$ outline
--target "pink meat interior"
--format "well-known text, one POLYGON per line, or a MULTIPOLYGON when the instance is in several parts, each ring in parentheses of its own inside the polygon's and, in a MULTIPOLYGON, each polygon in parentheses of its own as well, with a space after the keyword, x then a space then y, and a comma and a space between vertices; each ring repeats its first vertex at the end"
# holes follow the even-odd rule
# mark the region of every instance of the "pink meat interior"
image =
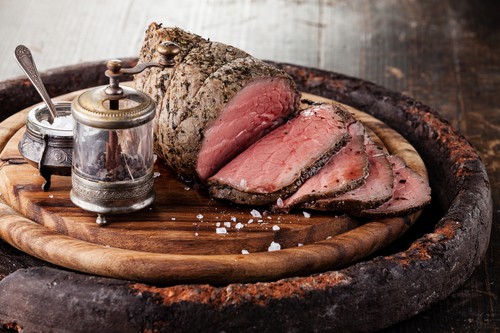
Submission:
POLYGON ((327 164, 315 175, 310 178, 300 187, 298 191, 284 201, 284 207, 290 207, 304 201, 309 195, 316 195, 320 197, 324 195, 333 195, 347 187, 351 183, 360 179, 366 177, 365 170, 368 165, 368 161, 364 147, 364 126, 359 122, 353 122, 348 128, 350 139, 346 146, 330 158, 327 164))
POLYGON ((300 175, 302 171, 316 161, 336 143, 340 140, 346 132, 345 124, 342 116, 334 112, 332 105, 319 105, 303 111, 295 118, 271 132, 246 150, 221 169, 212 179, 228 185, 241 191, 262 194, 271 193, 292 184, 300 175))
POLYGON ((296 92, 290 85, 288 80, 281 78, 259 78, 248 84, 228 102, 221 114, 205 132, 197 164, 197 171, 200 178, 205 180, 217 172, 220 168, 271 130, 285 122, 286 116, 292 112, 295 106, 296 92))
POLYGON ((383 212, 395 212, 402 211, 421 206, 430 200, 430 188, 424 179, 414 171, 407 167, 402 159, 396 156, 389 156, 388 159, 393 169, 394 175, 394 185, 391 199, 375 209, 366 210, 366 212, 372 213, 383 212))

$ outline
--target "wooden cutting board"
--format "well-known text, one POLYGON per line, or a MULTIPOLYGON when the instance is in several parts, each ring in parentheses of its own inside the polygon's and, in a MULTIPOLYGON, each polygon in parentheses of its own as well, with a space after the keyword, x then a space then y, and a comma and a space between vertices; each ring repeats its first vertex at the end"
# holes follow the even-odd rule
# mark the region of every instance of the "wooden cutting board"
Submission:
MULTIPOLYGON (((53 176, 50 192, 44 192, 41 188, 43 181, 37 170, 22 161, 17 145, 24 131, 26 109, 0 124, 0 191, 8 206, 1 205, 0 237, 22 251, 66 268, 99 275, 153 283, 169 283, 191 282, 215 284, 272 280, 284 277, 311 274, 341 267, 361 259, 382 248, 400 236, 418 218, 418 213, 402 218, 392 218, 367 221, 325 213, 300 211, 289 214, 268 213, 261 207, 239 206, 210 199, 206 193, 190 188, 180 181, 159 160, 154 167, 159 176, 155 180, 156 201, 152 206, 138 212, 108 217, 109 226, 101 227, 95 223, 96 216, 73 205, 69 198, 71 183, 70 177, 53 176), (272 242, 280 244, 281 251, 267 251, 272 242), (217 227, 226 227, 227 234, 216 234, 217 227), (255 208, 263 217, 251 215, 255 208), (10 209, 20 212, 24 217, 20 217, 10 209), (244 249, 251 254, 241 254, 244 249)), ((425 166, 415 149, 399 134, 371 116, 350 108, 357 118, 375 133, 386 146, 389 152, 403 158, 409 166, 427 178, 425 166)), ((306 94, 302 97, 315 101, 330 101, 317 96, 306 94)), ((60 97, 66 101, 74 98, 79 92, 60 97)))

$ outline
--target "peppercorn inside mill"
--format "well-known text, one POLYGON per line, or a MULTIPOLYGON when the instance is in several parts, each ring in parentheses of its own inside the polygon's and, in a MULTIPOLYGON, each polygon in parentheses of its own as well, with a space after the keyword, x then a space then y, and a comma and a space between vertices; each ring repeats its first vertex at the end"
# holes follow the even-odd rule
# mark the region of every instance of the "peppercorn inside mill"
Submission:
POLYGON ((106 75, 110 80, 109 85, 95 88, 84 92, 73 101, 71 108, 75 122, 72 173, 72 187, 70 198, 74 204, 85 210, 97 213, 96 224, 103 225, 107 223, 105 214, 115 214, 126 213, 142 209, 153 203, 155 196, 153 188, 154 177, 153 167, 154 163, 153 142, 153 121, 155 114, 155 103, 148 95, 129 87, 119 85, 121 74, 137 74, 149 67, 170 68, 175 64, 174 58, 181 51, 176 44, 169 42, 158 45, 157 50, 161 57, 159 62, 142 63, 133 68, 123 68, 120 60, 108 60, 106 75))

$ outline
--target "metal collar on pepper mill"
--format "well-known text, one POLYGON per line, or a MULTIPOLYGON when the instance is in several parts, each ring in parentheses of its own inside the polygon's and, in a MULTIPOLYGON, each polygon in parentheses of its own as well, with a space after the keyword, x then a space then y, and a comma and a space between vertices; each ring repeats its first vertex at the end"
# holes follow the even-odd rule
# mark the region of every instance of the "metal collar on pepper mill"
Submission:
POLYGON ((109 85, 89 90, 77 97, 72 104, 72 111, 75 122, 72 174, 72 189, 70 195, 72 202, 81 208, 99 214, 96 221, 100 226, 107 223, 104 214, 114 214, 132 212, 146 207, 154 201, 153 180, 153 141, 152 121, 155 115, 155 103, 148 95, 129 87, 121 87, 119 83, 121 74, 137 74, 150 67, 166 68, 175 66, 174 59, 181 49, 175 44, 169 41, 159 45, 157 49, 162 59, 157 63, 152 62, 140 64, 133 68, 123 68, 120 60, 108 60, 106 75, 110 80, 109 85))

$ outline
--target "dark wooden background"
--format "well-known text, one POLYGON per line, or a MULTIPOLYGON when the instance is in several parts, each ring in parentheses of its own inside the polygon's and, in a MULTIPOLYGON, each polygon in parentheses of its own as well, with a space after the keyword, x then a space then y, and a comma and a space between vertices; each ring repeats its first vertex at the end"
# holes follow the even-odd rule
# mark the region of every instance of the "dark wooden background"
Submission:
MULTIPOLYGON (((0 0, 0 31, 2 38, 0 45, 0 81, 22 74, 12 58, 14 47, 21 42, 32 48, 40 70, 87 61, 137 55, 146 25, 153 20, 179 26, 204 36, 240 47, 261 58, 321 68, 359 77, 404 93, 436 109, 468 138, 481 155, 489 173, 494 205, 494 218, 490 246, 486 258, 466 284, 445 300, 411 319, 389 328, 386 332, 500 332, 500 75, 500 1, 434 0, 356 0, 274 1, 270 0, 238 1, 224 0, 200 2, 190 1, 115 1, 111 0, 69 1, 0 0)), ((15 270, 10 261, 0 258, 0 274, 15 270)), ((16 252, 4 243, 0 243, 0 251, 16 257, 16 252)), ((26 261, 26 266, 39 264, 26 261)))

